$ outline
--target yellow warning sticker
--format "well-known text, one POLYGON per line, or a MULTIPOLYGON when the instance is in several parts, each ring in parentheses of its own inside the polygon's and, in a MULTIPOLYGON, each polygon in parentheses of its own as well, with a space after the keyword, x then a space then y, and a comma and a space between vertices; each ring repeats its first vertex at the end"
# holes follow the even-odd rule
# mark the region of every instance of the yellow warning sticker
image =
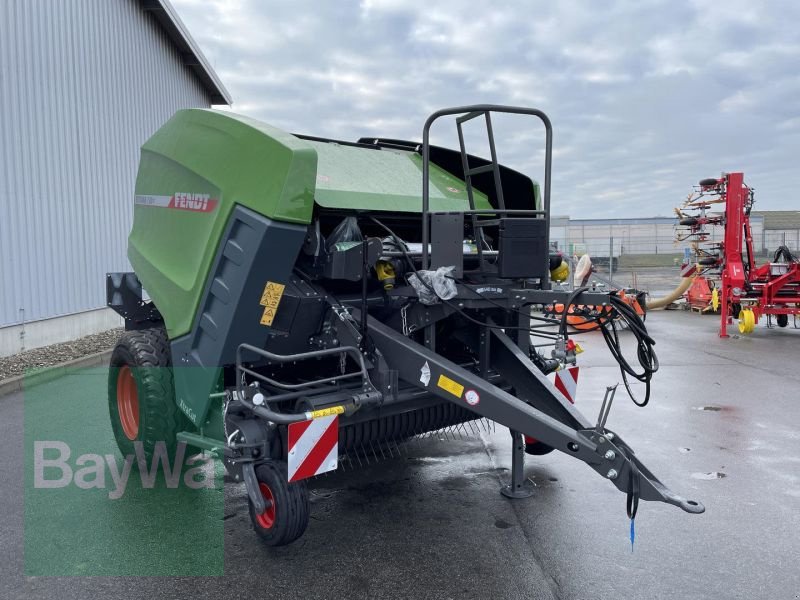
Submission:
POLYGON ((261 297, 260 304, 263 306, 269 306, 273 305, 276 307, 280 300, 285 289, 285 285, 269 281, 265 284, 265 287, 261 297))
POLYGON ((317 410, 306 413, 313 419, 335 415, 342 414, 345 412, 345 408, 341 405, 317 410))
POLYGON ((459 398, 461 398, 464 390, 464 386, 453 380, 441 373, 437 382, 437 386, 459 398))
POLYGON ((273 322, 281 299, 285 289, 285 285, 268 281, 266 284, 259 303, 265 307, 260 321, 261 325, 271 326, 273 322))
POLYGON ((275 309, 269 307, 265 307, 262 316, 260 320, 260 325, 271 326, 274 320, 275 314, 275 309))

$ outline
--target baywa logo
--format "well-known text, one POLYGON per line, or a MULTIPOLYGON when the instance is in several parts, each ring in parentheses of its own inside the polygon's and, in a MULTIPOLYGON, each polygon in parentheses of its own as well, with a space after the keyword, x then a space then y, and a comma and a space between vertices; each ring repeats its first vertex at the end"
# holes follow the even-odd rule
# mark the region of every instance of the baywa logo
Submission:
POLYGON ((134 442, 134 454, 129 454, 121 461, 113 454, 102 455, 89 453, 80 455, 71 462, 72 452, 68 444, 62 441, 34 441, 34 489, 55 489, 73 486, 79 489, 108 489, 108 499, 117 500, 124 496, 135 465, 143 489, 152 489, 156 486, 159 470, 162 474, 167 489, 176 489, 181 486, 194 490, 215 488, 215 472, 214 457, 198 454, 187 457, 185 442, 179 443, 174 452, 170 453, 164 441, 156 442, 149 464, 141 441, 134 442))

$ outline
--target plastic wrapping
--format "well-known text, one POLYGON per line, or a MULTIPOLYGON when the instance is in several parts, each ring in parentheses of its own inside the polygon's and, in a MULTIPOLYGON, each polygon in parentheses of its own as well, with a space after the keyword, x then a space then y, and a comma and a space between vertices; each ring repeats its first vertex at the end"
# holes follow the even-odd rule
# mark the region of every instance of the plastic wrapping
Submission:
POLYGON ((330 252, 335 249, 343 250, 355 243, 363 242, 363 238, 356 216, 348 216, 341 221, 326 238, 326 250, 330 252), (339 244, 346 244, 346 246, 339 246, 339 244))
POLYGON ((441 300, 449 300, 457 295, 457 288, 453 276, 455 266, 440 267, 434 271, 428 270, 420 270, 408 277, 409 284, 413 287, 417 294, 421 303, 428 305, 432 305, 437 303, 441 300))

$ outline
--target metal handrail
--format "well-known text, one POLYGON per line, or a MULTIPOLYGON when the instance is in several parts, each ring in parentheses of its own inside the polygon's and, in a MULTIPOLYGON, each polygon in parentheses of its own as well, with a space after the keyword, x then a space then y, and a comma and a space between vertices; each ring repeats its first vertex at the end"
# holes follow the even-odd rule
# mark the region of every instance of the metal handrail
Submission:
MULTIPOLYGON (((492 112, 527 115, 538 117, 545 126, 545 147, 544 210, 536 212, 545 216, 546 228, 549 232, 550 216, 551 166, 552 162, 552 126, 549 118, 543 111, 532 108, 485 104, 442 109, 431 114, 426 121, 423 130, 422 156, 423 160, 422 170, 423 186, 422 198, 423 202, 422 211, 423 220, 422 225, 423 269, 429 268, 430 216, 429 198, 430 190, 430 129, 434 122, 441 117, 455 115, 462 115, 456 120, 459 124, 469 119, 492 112)), ((498 213, 515 214, 511 211, 507 211, 502 208, 492 211, 487 209, 486 214, 498 213)), ((543 282, 543 288, 549 283, 549 277, 546 273, 543 282)), ((462 211, 466 214, 481 214, 471 211, 462 211)))
POLYGON ((345 379, 361 376, 364 381, 369 381, 365 360, 361 353, 357 348, 350 346, 317 350, 297 354, 285 355, 276 354, 248 344, 240 344, 237 349, 236 358, 237 380, 237 391, 241 392, 240 386, 241 380, 238 373, 246 373, 275 387, 288 390, 298 390, 325 383, 333 383, 345 379), (254 353, 272 362, 281 363, 293 362, 333 355, 348 354, 355 358, 360 368, 360 372, 353 372, 296 384, 290 384, 279 382, 243 366, 241 360, 242 350, 254 353))

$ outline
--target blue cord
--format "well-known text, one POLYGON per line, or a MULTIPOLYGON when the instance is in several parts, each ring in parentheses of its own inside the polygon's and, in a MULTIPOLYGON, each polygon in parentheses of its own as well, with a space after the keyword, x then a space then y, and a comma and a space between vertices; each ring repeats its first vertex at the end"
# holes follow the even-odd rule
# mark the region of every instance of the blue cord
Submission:
POLYGON ((630 523, 630 533, 631 551, 633 554, 634 548, 635 532, 634 519, 635 518, 631 518, 630 523))

